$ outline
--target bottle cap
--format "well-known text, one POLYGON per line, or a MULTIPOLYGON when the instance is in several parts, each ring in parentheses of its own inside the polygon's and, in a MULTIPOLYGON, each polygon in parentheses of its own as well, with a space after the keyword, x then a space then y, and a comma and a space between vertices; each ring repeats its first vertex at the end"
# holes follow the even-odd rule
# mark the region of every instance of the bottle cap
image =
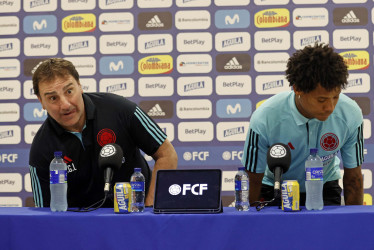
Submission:
POLYGON ((244 171, 245 169, 245 167, 238 167, 239 172, 240 171, 244 171))
POLYGON ((62 151, 55 151, 54 154, 55 157, 62 157, 62 151))
POLYGON ((141 168, 134 168, 134 172, 141 172, 141 168))
POLYGON ((318 149, 316 148, 311 148, 310 150, 310 154, 317 154, 318 153, 318 149))

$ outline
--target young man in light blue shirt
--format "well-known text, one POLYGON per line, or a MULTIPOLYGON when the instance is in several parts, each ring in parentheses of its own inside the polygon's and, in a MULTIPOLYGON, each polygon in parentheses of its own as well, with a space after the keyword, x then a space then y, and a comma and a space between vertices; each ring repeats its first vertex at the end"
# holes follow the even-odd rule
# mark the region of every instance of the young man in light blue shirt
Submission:
POLYGON ((261 198, 272 200, 274 192, 274 175, 268 168, 266 162, 266 154, 269 147, 275 143, 283 143, 289 146, 291 153, 291 165, 288 171, 282 176, 282 180, 298 180, 300 187, 300 197, 301 205, 305 204, 305 161, 309 155, 310 148, 318 148, 318 155, 322 158, 324 167, 324 183, 323 196, 325 205, 341 205, 341 189, 337 181, 341 178, 339 165, 340 161, 337 155, 339 151, 343 162, 344 172, 343 182, 345 205, 363 205, 363 178, 361 172, 361 165, 363 161, 363 119, 361 110, 353 100, 340 92, 347 84, 348 70, 342 57, 326 44, 316 44, 298 51, 292 55, 287 64, 286 76, 294 91, 280 93, 270 98, 253 113, 244 149, 242 163, 247 169, 250 179, 250 203, 257 201, 261 198))

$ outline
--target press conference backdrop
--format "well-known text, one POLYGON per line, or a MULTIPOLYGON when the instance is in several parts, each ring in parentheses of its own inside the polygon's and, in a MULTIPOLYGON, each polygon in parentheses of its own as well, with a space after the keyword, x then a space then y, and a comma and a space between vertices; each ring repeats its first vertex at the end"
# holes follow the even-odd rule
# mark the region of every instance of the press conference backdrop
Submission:
MULTIPOLYGON (((317 41, 329 43, 343 56, 349 67, 349 86, 344 92, 357 101, 364 114, 365 160, 362 169, 364 177, 365 203, 372 205, 372 170, 374 163, 372 128, 373 112, 371 112, 374 97, 371 82, 374 76, 373 66, 370 62, 373 58, 374 0, 137 0, 1 0, 0 8, 0 206, 33 206, 28 163, 29 149, 35 134, 47 115, 42 108, 32 90, 31 74, 40 62, 51 57, 63 57, 73 62, 80 74, 84 92, 111 92, 125 97, 135 102, 159 124, 175 147, 179 157, 179 168, 219 168, 223 170, 223 195, 229 197, 226 201, 233 201, 234 173, 240 163, 244 141, 252 112, 271 95, 291 89, 284 75, 287 60, 294 51, 317 41)), ((153 162, 147 157, 152 167, 153 162)))

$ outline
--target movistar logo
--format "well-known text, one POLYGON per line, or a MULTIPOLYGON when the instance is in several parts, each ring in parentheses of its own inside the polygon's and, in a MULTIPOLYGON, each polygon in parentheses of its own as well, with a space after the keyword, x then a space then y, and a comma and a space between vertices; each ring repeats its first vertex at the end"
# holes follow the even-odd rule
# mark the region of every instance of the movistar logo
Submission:
POLYGON ((119 71, 121 68, 121 71, 124 67, 124 64, 122 60, 120 61, 118 61, 116 65, 114 62, 110 62, 109 67, 110 71, 119 71))

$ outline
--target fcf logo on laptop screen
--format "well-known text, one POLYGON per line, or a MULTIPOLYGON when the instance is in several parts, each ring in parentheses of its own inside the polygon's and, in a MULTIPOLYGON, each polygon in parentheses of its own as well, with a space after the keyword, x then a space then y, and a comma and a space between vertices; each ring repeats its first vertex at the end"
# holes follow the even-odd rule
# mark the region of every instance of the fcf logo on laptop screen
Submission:
POLYGON ((179 195, 182 191, 182 195, 186 195, 187 191, 189 191, 194 195, 203 195, 203 191, 206 190, 208 190, 208 184, 195 184, 191 186, 191 184, 183 184, 181 188, 181 186, 177 184, 174 184, 169 187, 169 193, 172 195, 179 195))

